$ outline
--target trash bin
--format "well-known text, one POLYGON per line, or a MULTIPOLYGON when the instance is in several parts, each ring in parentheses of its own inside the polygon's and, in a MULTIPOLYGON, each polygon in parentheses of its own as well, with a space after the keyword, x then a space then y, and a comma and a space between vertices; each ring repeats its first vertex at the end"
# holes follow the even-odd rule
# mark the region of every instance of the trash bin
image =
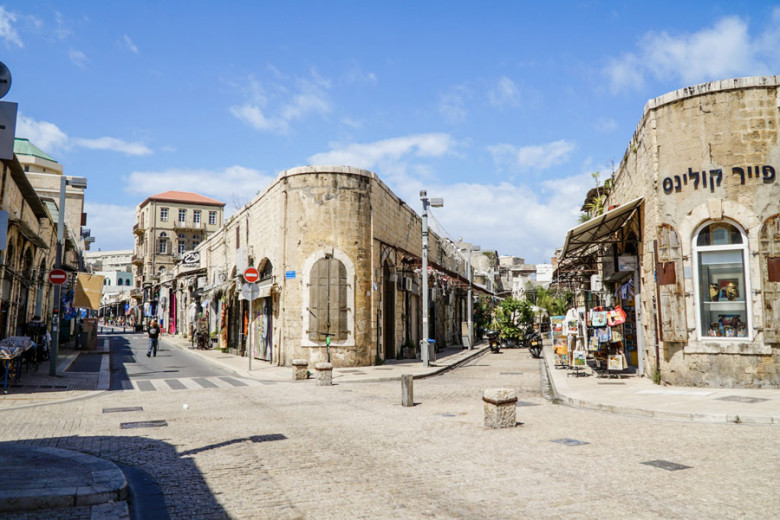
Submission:
POLYGON ((428 341, 429 362, 437 361, 436 360, 436 356, 435 339, 428 338, 430 339, 426 340, 428 341))

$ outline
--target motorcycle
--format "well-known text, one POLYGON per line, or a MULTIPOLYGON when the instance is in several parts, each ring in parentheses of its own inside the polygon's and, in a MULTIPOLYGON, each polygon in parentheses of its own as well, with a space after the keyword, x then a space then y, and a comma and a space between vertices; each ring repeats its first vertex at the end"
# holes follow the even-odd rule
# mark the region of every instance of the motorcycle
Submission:
POLYGON ((486 332, 488 339, 490 349, 494 353, 499 353, 500 349, 499 331, 489 330, 486 332))
POLYGON ((533 358, 541 358, 542 346, 542 339, 540 331, 529 328, 524 335, 523 340, 524 345, 528 348, 530 353, 533 358))

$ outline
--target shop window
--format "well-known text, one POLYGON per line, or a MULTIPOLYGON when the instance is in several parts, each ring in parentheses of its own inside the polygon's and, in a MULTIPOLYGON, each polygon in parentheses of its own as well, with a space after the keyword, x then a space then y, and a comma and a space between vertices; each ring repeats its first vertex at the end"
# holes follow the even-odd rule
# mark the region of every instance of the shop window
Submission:
POLYGON ((708 223, 701 228, 694 239, 694 252, 697 287, 696 293, 698 306, 699 321, 698 325, 700 338, 747 338, 750 333, 750 317, 748 305, 750 284, 749 275, 745 268, 747 255, 747 240, 744 232, 733 224, 726 222, 708 223))
POLYGON ((346 340, 348 335, 347 312, 347 275, 345 266, 342 262, 332 257, 324 257, 315 262, 310 273, 309 296, 309 319, 308 336, 311 341, 323 342, 329 334, 332 340, 339 341, 346 340))

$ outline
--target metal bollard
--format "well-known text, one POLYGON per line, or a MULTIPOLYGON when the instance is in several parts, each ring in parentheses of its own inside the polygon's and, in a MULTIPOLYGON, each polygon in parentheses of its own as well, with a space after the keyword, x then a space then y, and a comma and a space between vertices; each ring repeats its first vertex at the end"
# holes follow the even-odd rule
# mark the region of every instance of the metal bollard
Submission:
POLYGON ((413 375, 402 375, 401 381, 402 383, 402 406, 406 407, 410 407, 414 406, 413 391, 413 375))

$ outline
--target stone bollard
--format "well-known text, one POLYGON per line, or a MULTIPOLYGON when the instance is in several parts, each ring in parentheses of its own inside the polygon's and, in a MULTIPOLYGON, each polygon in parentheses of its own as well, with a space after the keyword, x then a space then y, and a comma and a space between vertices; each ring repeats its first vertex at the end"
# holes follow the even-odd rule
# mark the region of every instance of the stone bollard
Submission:
POLYGON ((332 369, 333 367, 331 363, 324 362, 320 362, 315 364, 315 368, 317 376, 316 381, 316 386, 332 386, 332 369))
POLYGON ((406 407, 410 407, 414 406, 413 391, 413 375, 402 375, 402 406, 406 407))
POLYGON ((518 400, 515 390, 506 388, 485 389, 483 396, 485 415, 485 427, 494 429, 515 427, 516 423, 516 404, 518 400))
POLYGON ((292 363, 293 369, 293 380, 307 380, 307 375, 308 361, 301 359, 293 359, 292 363))

